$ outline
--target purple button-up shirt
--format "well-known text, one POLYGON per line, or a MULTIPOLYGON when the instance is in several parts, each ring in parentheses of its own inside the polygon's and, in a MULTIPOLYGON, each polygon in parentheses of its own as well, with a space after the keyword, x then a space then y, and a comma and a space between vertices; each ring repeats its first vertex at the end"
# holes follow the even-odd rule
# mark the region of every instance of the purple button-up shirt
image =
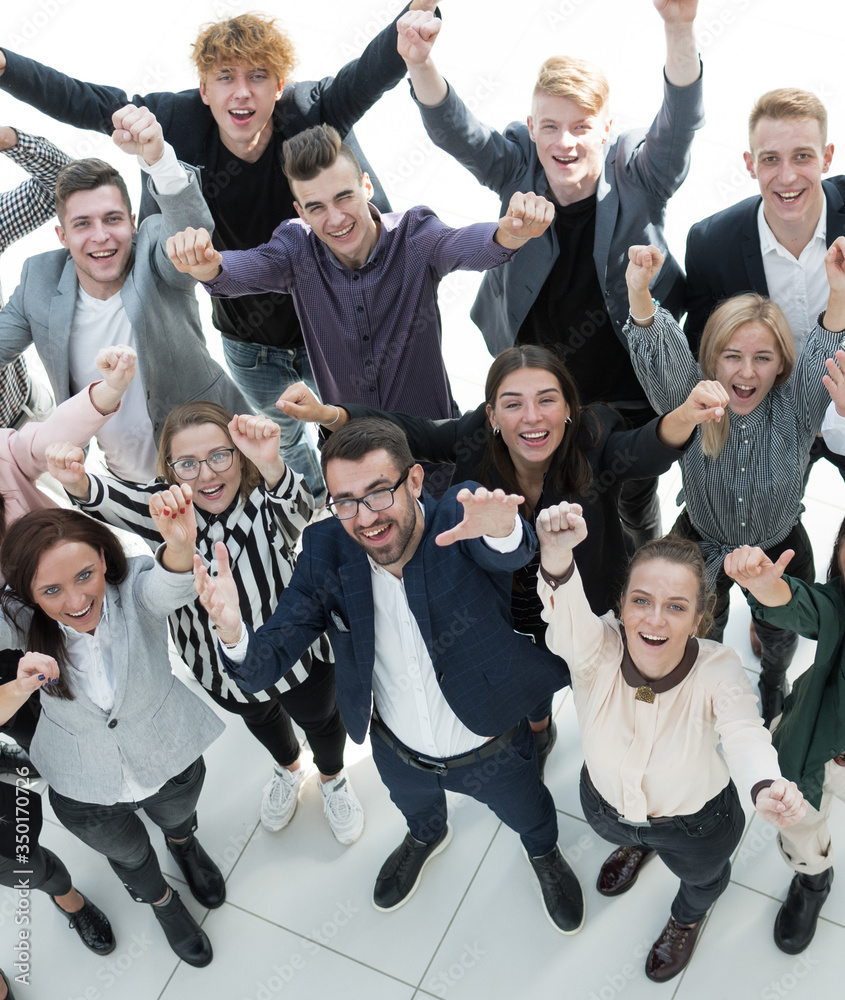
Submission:
POLYGON ((214 296, 226 297, 274 291, 292 294, 319 393, 323 400, 354 403, 431 418, 452 417, 452 400, 441 351, 441 334, 436 291, 441 278, 455 269, 487 270, 508 262, 515 252, 494 243, 496 223, 473 224, 456 230, 447 226, 427 207, 416 207, 404 213, 380 214, 370 205, 371 212, 381 223, 380 236, 368 262, 355 270, 342 265, 302 220, 287 220, 278 227, 268 243, 247 251, 223 251, 223 273, 204 286, 214 296))

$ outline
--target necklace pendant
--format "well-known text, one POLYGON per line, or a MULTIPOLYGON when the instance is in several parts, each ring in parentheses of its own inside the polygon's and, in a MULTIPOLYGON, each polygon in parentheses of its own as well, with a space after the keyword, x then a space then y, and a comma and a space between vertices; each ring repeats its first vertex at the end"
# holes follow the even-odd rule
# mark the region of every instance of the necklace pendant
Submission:
POLYGON ((656 695, 652 688, 648 685, 644 685, 637 688, 636 695, 635 697, 637 701, 641 701, 650 704, 654 703, 656 695))

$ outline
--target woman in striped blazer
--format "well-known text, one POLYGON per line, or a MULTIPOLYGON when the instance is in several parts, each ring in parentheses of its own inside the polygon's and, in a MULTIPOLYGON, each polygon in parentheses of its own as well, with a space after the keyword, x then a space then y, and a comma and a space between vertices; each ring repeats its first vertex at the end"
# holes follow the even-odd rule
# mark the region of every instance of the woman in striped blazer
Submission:
MULTIPOLYGON (((286 466, 279 454, 279 427, 263 416, 233 416, 215 402, 196 401, 177 406, 168 416, 161 435, 156 483, 132 485, 116 479, 85 474, 81 449, 71 445, 56 445, 48 453, 49 470, 81 509, 106 523, 136 533, 155 549, 158 535, 148 511, 149 498, 163 483, 192 485, 198 525, 197 550, 215 573, 214 542, 225 542, 239 589, 243 619, 256 630, 270 617, 293 571, 295 542, 314 514, 314 500, 301 476, 286 466)), ((296 808, 298 791, 306 772, 290 719, 304 730, 318 768, 325 812, 335 837, 343 844, 352 844, 363 831, 363 812, 342 766, 346 734, 336 706, 333 655, 326 636, 321 636, 294 668, 274 686, 254 695, 243 692, 229 679, 219 660, 216 637, 208 615, 197 600, 176 610, 169 618, 174 643, 202 686, 219 706, 242 717, 251 733, 267 748, 274 760, 273 776, 264 787, 260 811, 261 823, 274 832, 289 824, 296 808)))

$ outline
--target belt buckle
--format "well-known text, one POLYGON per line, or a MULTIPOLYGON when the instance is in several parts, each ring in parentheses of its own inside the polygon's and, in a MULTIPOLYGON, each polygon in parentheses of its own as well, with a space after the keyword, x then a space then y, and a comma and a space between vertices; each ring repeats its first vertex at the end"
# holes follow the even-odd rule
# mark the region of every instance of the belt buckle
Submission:
POLYGON ((445 763, 417 755, 414 758, 421 769, 434 772, 440 775, 446 774, 448 769, 445 763))
POLYGON ((617 817, 618 822, 624 825, 635 828, 642 828, 651 826, 650 821, 641 822, 639 821, 632 821, 622 816, 617 817))

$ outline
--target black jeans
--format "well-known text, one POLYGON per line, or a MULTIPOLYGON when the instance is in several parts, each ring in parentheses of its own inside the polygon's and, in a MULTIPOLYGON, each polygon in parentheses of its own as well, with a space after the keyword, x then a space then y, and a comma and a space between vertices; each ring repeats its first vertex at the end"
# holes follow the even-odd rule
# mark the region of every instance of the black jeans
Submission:
POLYGON ((681 924, 693 924, 702 919, 716 900, 727 888, 730 878, 730 855, 738 844, 745 826, 745 818, 733 781, 694 814, 673 817, 673 822, 644 826, 628 826, 608 811, 608 804, 585 779, 586 765, 582 769, 580 785, 581 804, 588 823, 598 835, 618 846, 638 846, 654 850, 670 871, 682 880, 671 908, 673 918, 681 924))
POLYGON ((297 760, 300 754, 300 746, 291 724, 291 718, 303 729, 313 753, 315 764, 322 775, 335 775, 342 770, 346 731, 337 708, 335 697, 335 674, 334 665, 314 659, 309 677, 300 684, 268 700, 243 703, 208 692, 211 698, 224 709, 241 717, 252 734, 268 751, 280 766, 289 766, 297 760))
MULTIPOLYGON (((767 623, 754 619, 754 626, 762 645, 761 674, 766 683, 774 687, 778 686, 792 661, 798 642, 798 637, 795 632, 776 628, 767 623)), ((815 580, 815 569, 811 542, 800 520, 781 542, 765 551, 767 556, 775 562, 786 549, 795 549, 795 554, 787 569, 788 574, 811 585, 815 580)), ((721 642, 729 616, 730 590, 734 582, 721 567, 715 586, 716 601, 713 610, 714 623, 706 637, 721 642)), ((691 524, 688 514, 685 509, 677 519, 670 533, 699 542, 701 537, 691 524)))
POLYGON ((193 764, 169 780, 153 795, 139 802, 120 802, 110 805, 81 802, 62 795, 50 788, 50 801, 58 818, 66 828, 84 843, 104 855, 133 898, 142 902, 154 903, 165 895, 168 888, 145 826, 136 813, 141 808, 168 838, 184 840, 196 829, 196 806, 205 776, 204 758, 199 757, 193 764))

